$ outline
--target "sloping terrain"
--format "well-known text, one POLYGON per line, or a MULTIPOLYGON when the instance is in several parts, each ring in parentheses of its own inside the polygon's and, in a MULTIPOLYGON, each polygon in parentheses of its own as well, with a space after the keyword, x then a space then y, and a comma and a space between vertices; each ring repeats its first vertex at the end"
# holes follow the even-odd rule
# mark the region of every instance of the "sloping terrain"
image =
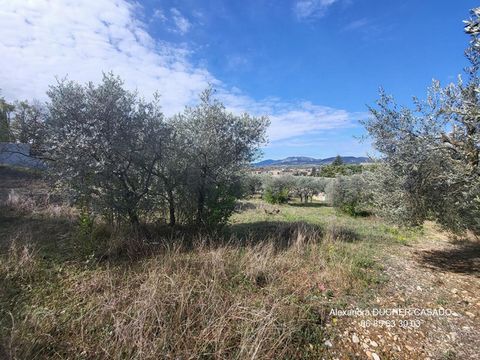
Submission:
POLYGON ((369 309, 392 309, 437 310, 432 316, 422 314, 363 316, 338 319, 338 326, 341 330, 332 352, 342 358, 346 356, 375 359, 478 359, 480 355, 480 242, 468 240, 453 242, 443 233, 439 232, 432 224, 427 224, 425 235, 418 241, 390 255, 387 259, 384 272, 389 279, 376 296, 369 309))

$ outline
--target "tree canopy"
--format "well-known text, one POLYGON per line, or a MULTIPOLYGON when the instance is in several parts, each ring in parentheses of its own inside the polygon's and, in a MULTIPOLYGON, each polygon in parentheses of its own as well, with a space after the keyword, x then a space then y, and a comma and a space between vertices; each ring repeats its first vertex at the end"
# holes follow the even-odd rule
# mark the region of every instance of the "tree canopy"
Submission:
POLYGON ((479 165, 480 143, 480 85, 479 78, 480 48, 478 36, 479 8, 472 11, 472 18, 467 22, 466 31, 470 37, 470 44, 465 53, 470 63, 466 71, 467 78, 465 82, 460 76, 457 82, 441 87, 439 81, 434 81, 428 92, 426 100, 414 99, 414 108, 397 106, 393 98, 382 91, 376 105, 370 108, 372 117, 364 121, 364 125, 373 139, 373 145, 382 155, 383 162, 376 180, 376 203, 386 216, 401 222, 416 225, 430 218, 436 220, 450 230, 458 232, 468 230, 480 233, 480 169, 479 165))

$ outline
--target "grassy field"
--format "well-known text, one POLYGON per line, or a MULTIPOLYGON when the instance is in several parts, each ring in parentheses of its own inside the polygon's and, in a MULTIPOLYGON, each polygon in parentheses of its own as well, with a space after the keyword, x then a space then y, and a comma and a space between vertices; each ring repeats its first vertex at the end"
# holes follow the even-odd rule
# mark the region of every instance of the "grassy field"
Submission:
MULTIPOLYGON (((1 254, 0 259, 0 356, 18 359, 69 358, 88 359, 233 358, 318 358, 325 355, 329 345, 328 341, 337 331, 335 319, 329 316, 329 309, 368 304, 387 279, 381 267, 387 253, 400 250, 414 240, 420 233, 401 231, 372 216, 354 218, 341 214, 322 203, 271 206, 258 199, 244 200, 226 228, 214 234, 196 234, 179 229, 167 230, 161 226, 152 227, 147 240, 120 230, 114 230, 101 223, 85 223, 74 210, 45 201, 31 200, 31 194, 27 191, 20 195, 8 198, 0 213, 1 254)), ((39 179, 34 179, 23 187, 31 190, 41 188, 39 179)))

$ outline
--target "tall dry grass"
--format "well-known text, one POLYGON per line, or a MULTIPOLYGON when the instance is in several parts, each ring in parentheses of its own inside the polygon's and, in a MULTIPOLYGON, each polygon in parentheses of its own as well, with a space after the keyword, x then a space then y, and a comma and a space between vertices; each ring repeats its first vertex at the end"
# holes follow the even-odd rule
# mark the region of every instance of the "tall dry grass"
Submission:
POLYGON ((3 204, 1 202, 0 205, 5 210, 9 210, 15 212, 18 216, 31 215, 42 216, 47 218, 64 219, 72 220, 78 217, 78 210, 61 202, 52 194, 48 193, 34 194, 23 191, 23 192, 14 189, 10 189, 3 204))
POLYGON ((4 280, 1 285, 19 293, 9 295, 16 302, 7 306, 1 321, 4 351, 11 359, 42 358, 123 359, 186 359, 199 358, 224 359, 260 359, 318 357, 324 352, 326 309, 332 297, 351 290, 356 284, 352 279, 355 263, 348 253, 339 252, 332 258, 336 240, 323 241, 327 235, 304 224, 297 223, 290 226, 280 225, 273 237, 240 242, 237 238, 221 242, 204 234, 188 242, 177 240, 161 244, 145 258, 132 261, 83 261, 47 263, 34 252, 26 252, 18 247, 19 240, 12 241, 11 251, 16 257, 3 257, 0 268, 4 280), (23 276, 14 269, 13 263, 21 263, 25 257, 31 265, 30 277, 23 276), (279 246, 279 235, 283 245, 279 246))

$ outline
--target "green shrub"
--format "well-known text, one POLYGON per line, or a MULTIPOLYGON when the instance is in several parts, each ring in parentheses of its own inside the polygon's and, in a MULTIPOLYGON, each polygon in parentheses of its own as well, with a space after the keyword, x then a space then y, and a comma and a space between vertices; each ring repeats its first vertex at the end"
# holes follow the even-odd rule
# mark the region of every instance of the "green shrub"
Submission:
POLYGON ((210 197, 207 203, 207 212, 206 216, 207 226, 210 227, 222 226, 226 223, 228 219, 234 211, 237 200, 237 196, 235 196, 234 191, 229 189, 224 188, 220 188, 215 192, 214 196, 210 197))
POLYGON ((367 183, 361 175, 354 175, 350 176, 340 176, 328 184, 326 190, 327 199, 332 206, 349 215, 356 216, 362 213, 362 211, 368 203, 368 194, 367 183))
POLYGON ((294 187, 295 181, 295 177, 290 175, 283 176, 278 176, 270 177, 266 178, 263 184, 263 196, 265 200, 269 203, 274 204, 286 203, 289 199, 290 192, 294 187))
POLYGON ((289 193, 288 189, 281 189, 277 190, 270 188, 266 189, 264 193, 264 200, 271 204, 278 204, 287 203, 289 199, 289 193))

